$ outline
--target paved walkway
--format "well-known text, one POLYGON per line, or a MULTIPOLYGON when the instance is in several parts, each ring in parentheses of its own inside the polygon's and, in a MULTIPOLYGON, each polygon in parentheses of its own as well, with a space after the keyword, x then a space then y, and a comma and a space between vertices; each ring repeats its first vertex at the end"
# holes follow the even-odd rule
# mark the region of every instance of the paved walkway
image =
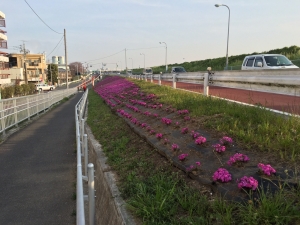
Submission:
POLYGON ((7 225, 61 225, 75 224, 76 216, 72 215, 76 210, 76 202, 73 198, 73 194, 76 193, 76 150, 75 127, 75 106, 82 95, 82 91, 64 103, 57 106, 41 116, 24 128, 11 135, 4 143, 0 144, 0 224, 7 225))

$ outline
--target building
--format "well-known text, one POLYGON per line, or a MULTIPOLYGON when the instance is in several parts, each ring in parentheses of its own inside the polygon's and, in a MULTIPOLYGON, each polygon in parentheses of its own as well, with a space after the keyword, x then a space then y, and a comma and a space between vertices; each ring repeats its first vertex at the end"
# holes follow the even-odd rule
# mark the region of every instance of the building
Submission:
MULTIPOLYGON (((0 51, 0 86, 4 84, 10 84, 11 82, 11 80, 9 76, 9 61, 8 54, 5 52, 0 51)), ((0 49, 7 49, 7 40, 6 31, 5 31, 1 29, 2 27, 6 27, 5 19, 5 15, 4 13, 0 11, 0 45, 0 49)))
POLYGON ((47 72, 46 58, 45 54, 27 54, 24 48, 23 53, 13 53, 9 54, 10 74, 11 79, 14 80, 21 80, 22 83, 26 82, 26 80, 29 82, 35 82, 33 83, 39 82, 46 83, 47 81, 47 76, 46 72, 47 72))
MULTIPOLYGON (((58 65, 58 84, 65 83, 66 81, 66 69, 65 60, 63 56, 52 56, 52 64, 58 65)), ((71 75, 69 66, 67 66, 68 72, 68 81, 70 81, 72 80, 72 76, 71 75)))

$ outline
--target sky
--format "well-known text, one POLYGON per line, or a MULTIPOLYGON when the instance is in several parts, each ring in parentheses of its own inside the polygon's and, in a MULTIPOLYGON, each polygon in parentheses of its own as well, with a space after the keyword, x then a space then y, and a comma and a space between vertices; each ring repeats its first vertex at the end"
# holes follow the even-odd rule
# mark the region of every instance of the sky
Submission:
POLYGON ((215 4, 226 4, 230 9, 229 38, 228 55, 250 54, 295 45, 300 46, 300 0, 229 0, 225 1, 203 0, 49 0, 0 0, 0 11, 5 14, 6 27, 0 29, 7 31, 8 43, 8 49, 0 49, 9 53, 19 52, 19 46, 25 43, 26 48, 32 53, 45 53, 50 63, 53 56, 65 56, 63 33, 66 29, 67 63, 78 62, 88 64, 91 70, 100 69, 105 62, 104 68, 113 69, 117 68, 124 70, 127 61, 127 69, 165 65, 166 49, 167 44, 167 64, 188 62, 226 56, 228 29, 229 10, 226 6, 215 7, 215 4))

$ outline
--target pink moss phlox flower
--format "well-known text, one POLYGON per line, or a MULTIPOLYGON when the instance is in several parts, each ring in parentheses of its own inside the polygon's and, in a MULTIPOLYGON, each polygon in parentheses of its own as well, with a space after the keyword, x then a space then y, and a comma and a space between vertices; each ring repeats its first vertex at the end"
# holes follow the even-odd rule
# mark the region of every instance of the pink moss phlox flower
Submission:
POLYGON ((167 118, 162 118, 161 120, 164 124, 169 125, 172 123, 172 120, 167 118))
POLYGON ((149 134, 155 134, 155 131, 153 130, 148 131, 151 133, 149 134))
POLYGON ((189 121, 191 118, 188 116, 184 117, 185 122, 186 121, 189 121))
POLYGON ((158 104, 158 108, 162 108, 163 105, 162 104, 158 104))
POLYGON ((146 123, 142 123, 141 126, 142 127, 144 128, 148 126, 147 125, 146 123))
POLYGON ((169 142, 169 141, 166 137, 164 140, 164 144, 168 144, 169 142))
POLYGON ((153 117, 157 118, 158 116, 158 114, 153 114, 152 113, 153 117))
POLYGON ((143 113, 143 114, 147 116, 151 116, 151 113, 147 111, 143 113))
POLYGON ((214 144, 216 145, 212 145, 212 146, 216 152, 220 153, 225 151, 226 149, 226 147, 219 144, 214 144))
POLYGON ((252 177, 249 177, 246 176, 242 177, 242 178, 238 180, 238 188, 240 189, 244 188, 248 188, 254 190, 256 190, 258 186, 258 181, 252 177))
POLYGON ((196 167, 194 165, 190 165, 190 166, 186 168, 186 171, 191 171, 195 169, 196 167))
POLYGON ((258 166, 259 169, 266 175, 270 176, 275 173, 276 173, 276 170, 270 165, 269 164, 265 165, 261 163, 259 163, 258 166))
POLYGON ((231 174, 225 169, 223 168, 219 168, 213 175, 213 177, 212 177, 214 181, 220 181, 224 183, 228 182, 232 180, 231 174))
POLYGON ((162 139, 163 135, 164 134, 158 133, 157 132, 156 136, 158 139, 162 139))
POLYGON ((146 128, 147 131, 150 131, 151 129, 150 125, 149 127, 148 125, 146 128))
POLYGON ((185 160, 188 155, 189 154, 180 154, 178 157, 179 160, 181 161, 185 160))
POLYGON ((200 137, 197 137, 196 141, 195 139, 195 144, 200 145, 206 142, 206 138, 202 136, 198 136, 200 137))
POLYGON ((136 118, 132 118, 131 121, 133 124, 137 124, 138 120, 136 118))
POLYGON ((181 115, 182 114, 189 114, 189 111, 187 110, 178 110, 177 113, 181 115))
POLYGON ((193 131, 191 133, 192 138, 195 139, 199 136, 201 135, 197 132, 193 131))
POLYGON ((172 150, 174 151, 179 149, 179 146, 176 144, 172 144, 172 150))
POLYGON ((186 127, 187 128, 183 128, 181 131, 182 134, 184 134, 188 133, 188 128, 186 127))
POLYGON ((220 143, 223 145, 229 145, 233 143, 233 142, 232 138, 225 136, 220 139, 220 143))
POLYGON ((229 161, 227 163, 228 165, 232 165, 237 162, 245 162, 249 161, 249 157, 246 155, 239 153, 238 153, 234 154, 234 155, 230 157, 229 161))
POLYGON ((200 162, 196 162, 196 165, 199 166, 202 164, 200 162))

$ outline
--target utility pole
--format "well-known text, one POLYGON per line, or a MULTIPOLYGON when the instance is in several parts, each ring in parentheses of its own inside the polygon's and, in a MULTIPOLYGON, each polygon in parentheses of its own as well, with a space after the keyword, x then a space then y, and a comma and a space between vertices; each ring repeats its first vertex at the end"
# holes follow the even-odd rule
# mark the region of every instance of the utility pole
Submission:
POLYGON ((51 77, 51 85, 53 85, 52 74, 52 65, 50 63, 49 66, 51 77))
POLYGON ((20 52, 23 53, 23 64, 25 76, 24 75, 25 79, 25 84, 28 84, 27 72, 26 63, 26 54, 30 53, 30 51, 25 48, 25 41, 23 41, 23 45, 20 45, 20 52))
POLYGON ((66 38, 66 31, 64 28, 64 38, 65 52, 65 61, 66 75, 66 82, 67 90, 69 88, 68 85, 68 70, 67 57, 67 53, 66 38))
POLYGON ((125 57, 126 71, 126 75, 127 73, 127 60, 126 51, 126 47, 125 49, 125 57))

